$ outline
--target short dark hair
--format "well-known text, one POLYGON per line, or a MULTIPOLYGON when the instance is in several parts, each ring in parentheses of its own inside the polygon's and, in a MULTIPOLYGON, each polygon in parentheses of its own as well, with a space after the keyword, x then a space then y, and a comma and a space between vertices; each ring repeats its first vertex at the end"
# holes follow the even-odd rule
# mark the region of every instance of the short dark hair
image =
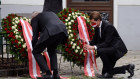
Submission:
POLYGON ((99 19, 101 21, 102 20, 100 12, 96 11, 94 11, 90 13, 89 18, 90 20, 93 19, 96 21, 99 19))

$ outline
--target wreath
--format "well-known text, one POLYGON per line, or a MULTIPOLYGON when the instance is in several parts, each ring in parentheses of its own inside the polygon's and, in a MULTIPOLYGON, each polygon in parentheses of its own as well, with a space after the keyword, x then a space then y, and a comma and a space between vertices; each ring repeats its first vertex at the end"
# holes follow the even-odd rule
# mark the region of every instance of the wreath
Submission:
POLYGON ((64 53, 61 54, 64 56, 64 60, 66 60, 72 62, 73 62, 74 66, 76 63, 76 65, 81 67, 84 66, 85 52, 88 52, 83 49, 83 45, 80 41, 79 36, 78 26, 77 17, 79 16, 83 16, 86 22, 87 26, 87 27, 89 34, 90 39, 92 39, 94 35, 94 29, 91 25, 90 23, 88 14, 86 14, 77 10, 70 8, 65 8, 67 9, 63 9, 60 13, 59 11, 58 16, 59 17, 62 22, 63 20, 63 22, 66 26, 66 27, 68 34, 68 38, 67 43, 64 44, 66 45, 60 45, 58 46, 58 50, 59 50, 64 53))
POLYGON ((5 34, 4 36, 10 46, 10 52, 13 56, 14 54, 15 59, 16 59, 22 62, 26 62, 28 60, 27 55, 27 47, 23 36, 22 27, 19 20, 21 19, 25 20, 30 23, 30 19, 25 18, 27 17, 18 16, 15 14, 9 14, 7 17, 2 19, 2 33, 5 34))

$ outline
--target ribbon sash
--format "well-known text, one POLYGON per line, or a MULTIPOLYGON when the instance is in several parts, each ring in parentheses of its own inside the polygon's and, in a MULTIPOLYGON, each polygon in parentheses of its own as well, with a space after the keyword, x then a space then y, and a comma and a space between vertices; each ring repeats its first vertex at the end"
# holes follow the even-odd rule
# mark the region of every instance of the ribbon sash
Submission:
MULTIPOLYGON (((32 53, 33 48, 32 47, 32 42, 31 42, 33 34, 31 25, 26 21, 25 22, 22 18, 20 21, 20 22, 22 26, 23 35, 27 46, 28 57, 29 65, 29 73, 31 77, 32 78, 41 77, 40 70, 39 66, 34 57, 32 53)), ((51 70, 50 61, 49 56, 47 52, 44 52, 45 58, 46 58, 49 69, 51 70)))
MULTIPOLYGON (((94 63, 97 70, 98 70, 96 62, 95 51, 93 50, 86 50, 88 51, 85 56, 84 67, 84 72, 86 76, 95 76, 94 69, 94 63)), ((86 40, 87 44, 88 42, 88 45, 90 40, 89 35, 85 21, 85 20, 82 16, 78 16, 80 17, 77 17, 78 22, 78 26, 79 34, 80 38, 86 40)))

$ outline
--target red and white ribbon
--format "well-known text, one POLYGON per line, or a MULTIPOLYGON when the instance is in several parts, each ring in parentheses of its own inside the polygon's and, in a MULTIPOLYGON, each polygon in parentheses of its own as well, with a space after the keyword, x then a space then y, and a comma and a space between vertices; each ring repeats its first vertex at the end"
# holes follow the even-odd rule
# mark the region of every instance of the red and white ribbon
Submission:
MULTIPOLYGON (((20 22, 22 26, 23 35, 27 46, 28 55, 29 65, 29 73, 31 77, 32 78, 41 77, 40 70, 39 66, 34 57, 32 53, 33 48, 32 47, 32 38, 33 34, 31 25, 26 21, 25 22, 22 18, 20 21, 20 22)), ((47 63, 48 65, 50 70, 50 60, 47 52, 44 52, 45 57, 46 57, 47 63)))
MULTIPOLYGON (((94 69, 94 64, 97 70, 98 70, 96 62, 95 51, 93 50, 86 50, 88 51, 85 56, 84 67, 84 72, 86 76, 95 76, 94 69)), ((85 20, 82 16, 78 16, 80 17, 77 17, 78 22, 78 26, 79 34, 80 38, 86 40, 86 41, 89 45, 90 37, 89 39, 89 34, 87 28, 85 20)))

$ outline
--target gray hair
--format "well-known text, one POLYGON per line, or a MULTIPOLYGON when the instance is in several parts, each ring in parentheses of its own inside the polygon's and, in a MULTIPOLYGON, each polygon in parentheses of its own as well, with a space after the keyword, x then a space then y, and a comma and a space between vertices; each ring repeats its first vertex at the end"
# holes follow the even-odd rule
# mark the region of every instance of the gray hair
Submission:
POLYGON ((40 12, 36 11, 33 11, 32 14, 31 18, 32 17, 33 18, 37 16, 40 12))

